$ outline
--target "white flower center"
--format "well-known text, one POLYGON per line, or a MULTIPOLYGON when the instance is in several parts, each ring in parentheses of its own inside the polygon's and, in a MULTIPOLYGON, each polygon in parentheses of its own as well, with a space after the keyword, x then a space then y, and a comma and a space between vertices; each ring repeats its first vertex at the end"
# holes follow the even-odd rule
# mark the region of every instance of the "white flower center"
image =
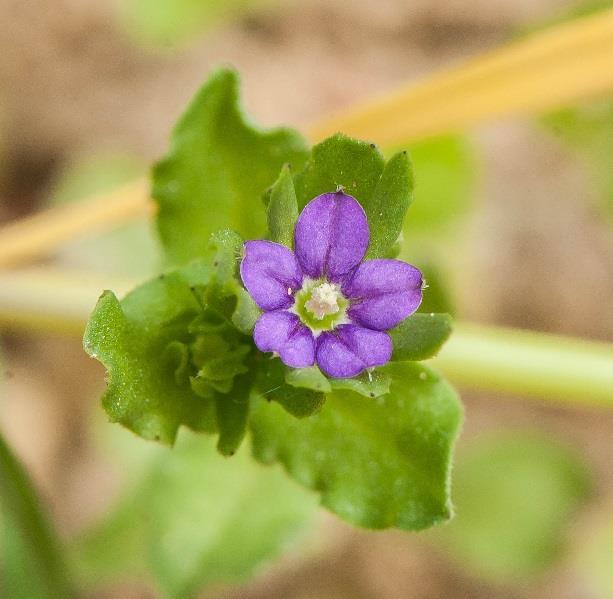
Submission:
POLYGON ((318 285, 312 289, 310 298, 304 305, 306 309, 314 315, 316 319, 321 320, 326 316, 337 313, 340 309, 338 303, 339 293, 339 289, 337 285, 331 284, 326 282, 318 285))

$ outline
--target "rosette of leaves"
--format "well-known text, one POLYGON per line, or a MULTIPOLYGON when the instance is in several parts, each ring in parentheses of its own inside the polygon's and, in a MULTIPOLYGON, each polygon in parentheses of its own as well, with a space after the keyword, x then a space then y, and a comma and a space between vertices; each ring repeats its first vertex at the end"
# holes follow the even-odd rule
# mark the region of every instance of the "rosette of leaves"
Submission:
POLYGON ((108 371, 108 387, 102 402, 112 421, 118 422, 145 438, 173 444, 180 425, 218 437, 217 446, 222 455, 232 455, 249 432, 254 459, 264 463, 280 462, 291 477, 320 495, 323 506, 356 525, 373 528, 422 529, 448 519, 452 513, 449 478, 452 449, 461 421, 461 406, 453 389, 434 371, 418 362, 434 356, 451 332, 451 320, 446 314, 415 313, 390 332, 394 345, 392 360, 386 365, 351 379, 329 379, 316 368, 292 369, 255 349, 251 332, 260 312, 237 277, 244 239, 266 238, 290 245, 298 212, 312 197, 342 187, 360 202, 368 217, 371 239, 367 257, 393 257, 412 196, 413 174, 408 155, 402 151, 386 161, 375 145, 337 135, 309 149, 298 133, 287 129, 261 131, 246 123, 238 104, 238 82, 234 72, 222 69, 214 74, 195 98, 174 131, 170 152, 153 170, 153 195, 158 204, 157 225, 167 258, 176 268, 134 290, 120 301, 109 290, 102 295, 87 327, 84 344, 89 354, 103 362, 108 371))

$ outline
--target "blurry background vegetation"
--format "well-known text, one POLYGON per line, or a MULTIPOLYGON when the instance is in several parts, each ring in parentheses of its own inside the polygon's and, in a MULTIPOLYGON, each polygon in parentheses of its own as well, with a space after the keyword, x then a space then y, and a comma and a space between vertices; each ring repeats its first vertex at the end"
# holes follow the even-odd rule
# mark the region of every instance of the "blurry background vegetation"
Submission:
MULTIPOLYGON (((455 469, 456 520, 440 529, 416 535, 355 531, 315 507, 314 500, 275 469, 261 469, 242 453, 226 463, 215 455, 209 440, 183 435, 175 451, 151 446, 104 422, 97 401, 103 382, 101 369, 82 354, 79 338, 4 332, 0 418, 3 432, 26 464, 69 551, 70 568, 92 597, 185 597, 210 584, 203 596, 356 598, 439 597, 613 597, 613 467, 610 460, 613 414, 462 391, 468 414, 455 469), (267 561, 288 549, 286 556, 272 567, 267 561)), ((5 222, 54 203, 78 201, 92 193, 109 190, 147 172, 148 164, 164 151, 170 126, 212 65, 232 62, 242 73, 246 106, 260 123, 301 125, 322 114, 497 45, 527 31, 608 6, 560 0, 379 2, 331 0, 180 0, 131 0, 120 4, 60 0, 10 1, 0 4, 0 18, 9 30, 0 40, 0 217, 5 222)), ((425 269, 431 285, 425 310, 445 309, 474 320, 612 340, 613 251, 611 228, 613 213, 613 100, 571 106, 531 121, 518 118, 411 144, 417 179, 416 198, 405 227, 403 256, 425 269)), ((52 260, 73 268, 141 279, 159 270, 159 254, 149 223, 141 222, 66 246, 52 260)), ((4 597, 43 597, 31 548, 7 510, 2 522, 0 571, 4 597)))

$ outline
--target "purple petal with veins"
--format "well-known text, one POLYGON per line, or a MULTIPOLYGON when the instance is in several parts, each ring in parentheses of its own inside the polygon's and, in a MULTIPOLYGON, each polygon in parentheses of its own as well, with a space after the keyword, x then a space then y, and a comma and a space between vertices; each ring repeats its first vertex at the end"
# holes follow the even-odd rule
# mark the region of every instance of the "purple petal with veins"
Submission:
POLYGON ((315 353, 315 341, 311 332, 307 327, 303 325, 295 314, 282 310, 277 310, 263 313, 256 323, 254 331, 254 342, 260 351, 278 353, 282 361, 288 366, 296 368, 308 367, 314 365, 315 353))
POLYGON ((333 331, 325 332, 318 337, 316 359, 318 365, 324 373, 333 378, 352 378, 368 368, 385 364, 390 360, 392 352, 392 341, 387 333, 373 330, 354 325, 341 325, 333 331))
POLYGON ((260 240, 258 241, 249 241, 244 244, 244 256, 240 266, 240 274, 243 282, 249 293, 260 308, 266 311, 292 307, 294 301, 293 294, 302 287, 303 275, 295 256, 286 246, 270 241, 260 240))
POLYGON ((366 214, 356 199, 342 192, 321 194, 309 202, 300 214, 295 230, 295 243, 296 255, 304 273, 313 278, 327 277, 330 281, 337 281, 363 260, 369 241, 369 231, 366 214))
POLYGON ((363 326, 380 331, 389 330, 416 311, 422 301, 422 274, 417 268, 402 261, 389 259, 377 259, 363 262, 343 283, 342 292, 350 301, 351 305, 348 314, 352 321, 363 326))
POLYGON ((316 362, 325 374, 334 378, 351 378, 370 368, 383 365, 390 360, 393 348, 391 338, 386 332, 416 311, 422 299, 422 274, 416 267, 397 260, 377 259, 361 263, 369 243, 369 228, 364 210, 354 198, 342 192, 322 194, 309 202, 300 215, 295 230, 296 255, 286 247, 270 241, 250 241, 244 244, 245 253, 240 268, 242 280, 249 293, 264 312, 255 325, 254 342, 262 352, 276 352, 286 365, 295 368, 312 366, 316 362), (339 291, 350 304, 346 313, 337 308, 339 316, 328 321, 324 330, 316 326, 323 316, 334 315, 335 311, 326 309, 337 305, 339 291), (289 311, 294 305, 297 291, 302 291, 296 311, 289 311), (319 281, 311 281, 303 288, 306 276, 319 281))

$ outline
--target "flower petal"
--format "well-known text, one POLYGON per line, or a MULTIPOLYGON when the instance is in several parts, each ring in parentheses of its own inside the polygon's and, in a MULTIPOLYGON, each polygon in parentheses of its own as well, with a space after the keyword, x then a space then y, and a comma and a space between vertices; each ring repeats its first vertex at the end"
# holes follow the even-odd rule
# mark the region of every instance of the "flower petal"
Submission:
POLYGON ((393 348, 391 339, 387 333, 368 329, 354 325, 342 325, 331 331, 322 333, 317 340, 317 363, 323 372, 334 378, 351 378, 361 373, 366 368, 383 365, 390 360, 393 348))
POLYGON ((376 330, 389 330, 416 311, 422 300, 422 275, 418 268, 401 261, 389 259, 377 259, 363 262, 342 285, 342 292, 350 301, 349 317, 358 324, 376 330))
POLYGON ((282 361, 288 366, 296 368, 308 367, 314 365, 315 349, 315 342, 312 334, 309 329, 302 324, 296 315, 283 310, 266 312, 259 317, 254 329, 254 341, 259 350, 263 352, 274 352, 278 353, 282 361))
POLYGON ((369 230, 366 214, 356 199, 342 192, 322 194, 310 201, 300 214, 295 231, 295 241, 296 255, 304 273, 313 278, 325 276, 332 280, 337 280, 357 265, 363 258, 369 244, 369 230))
POLYGON ((259 240, 257 241, 249 241, 244 244, 244 256, 240 266, 240 274, 244 285, 258 306, 264 310, 274 310, 282 308, 289 308, 294 302, 294 292, 302 287, 303 275, 295 255, 287 247, 271 241, 259 240))

